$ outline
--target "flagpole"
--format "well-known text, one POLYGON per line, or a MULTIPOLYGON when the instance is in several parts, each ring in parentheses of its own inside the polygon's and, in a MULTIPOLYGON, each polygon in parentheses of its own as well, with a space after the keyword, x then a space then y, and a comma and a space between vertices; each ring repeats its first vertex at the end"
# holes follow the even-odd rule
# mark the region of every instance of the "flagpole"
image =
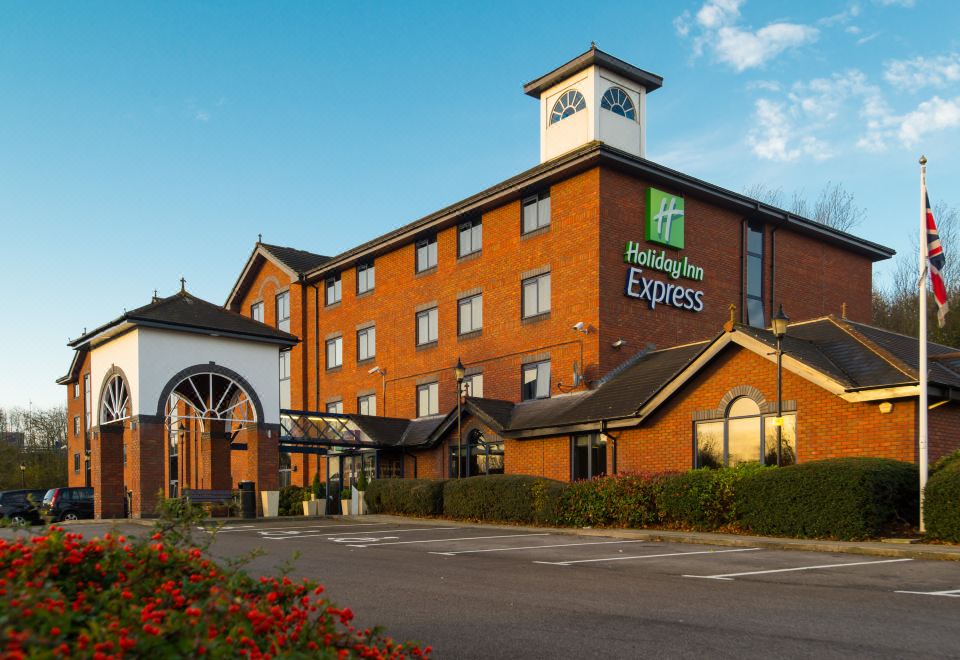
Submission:
POLYGON ((918 433, 919 475, 920 496, 919 527, 921 533, 925 533, 924 506, 924 490, 926 486, 928 473, 928 388, 927 357, 927 272, 928 244, 925 182, 926 158, 922 155, 919 161, 921 178, 920 195, 920 214, 921 218, 919 268, 920 266, 919 289, 919 349, 918 372, 919 376, 918 433))

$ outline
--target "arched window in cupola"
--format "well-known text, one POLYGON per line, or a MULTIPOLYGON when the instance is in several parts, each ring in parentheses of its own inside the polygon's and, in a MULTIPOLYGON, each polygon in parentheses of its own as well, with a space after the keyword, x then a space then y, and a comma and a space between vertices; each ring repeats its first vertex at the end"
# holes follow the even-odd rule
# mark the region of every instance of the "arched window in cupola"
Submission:
POLYGON ((607 110, 631 120, 635 120, 636 116, 635 106, 627 92, 623 89, 614 85, 608 89, 601 98, 601 108, 607 110))
POLYGON ((582 94, 576 90, 569 90, 561 95, 554 105, 551 113, 550 124, 554 124, 586 108, 586 103, 582 94))

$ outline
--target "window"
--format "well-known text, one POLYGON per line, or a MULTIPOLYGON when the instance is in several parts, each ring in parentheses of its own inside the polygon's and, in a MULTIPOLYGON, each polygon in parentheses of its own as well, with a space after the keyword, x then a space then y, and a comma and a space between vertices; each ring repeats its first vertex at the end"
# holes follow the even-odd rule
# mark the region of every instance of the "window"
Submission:
POLYGON ((336 274, 335 276, 327 278, 325 282, 325 305, 328 306, 333 305, 340 302, 342 297, 341 278, 340 274, 336 274))
POLYGON ((572 454, 571 458, 572 476, 573 481, 583 480, 605 475, 607 463, 606 456, 607 440, 596 433, 575 435, 572 440, 572 454))
POLYGON ((251 305, 250 310, 251 318, 256 321, 263 322, 264 318, 263 312, 264 308, 262 301, 251 305))
POLYGON ((551 273, 546 273, 541 275, 523 280, 522 285, 522 313, 524 319, 547 313, 551 310, 550 300, 551 294, 551 273))
POLYGON ((343 353, 342 351, 343 341, 341 336, 326 341, 326 369, 332 369, 342 366, 343 353))
POLYGON ((73 458, 73 468, 75 473, 80 473, 80 453, 74 453, 73 458))
POLYGON ((437 247, 436 236, 416 242, 416 272, 424 272, 437 266, 437 247))
POLYGON ((550 394, 550 374, 551 362, 545 361, 527 364, 522 366, 522 400, 549 398, 550 394))
POLYGON ((290 351, 283 351, 279 353, 279 375, 280 397, 280 409, 289 409, 291 405, 291 383, 290 379, 291 367, 290 359, 291 355, 290 351))
POLYGON ((463 391, 465 396, 480 398, 483 398, 483 374, 481 373, 469 375, 464 377, 463 384, 463 391))
POLYGON ((332 414, 343 414, 343 404, 342 400, 331 402, 326 403, 326 412, 332 414))
POLYGON ((478 294, 473 296, 462 299, 458 301, 458 334, 462 335, 481 330, 482 326, 482 295, 478 294))
POLYGON ((747 234, 747 253, 746 266, 747 270, 746 307, 748 324, 754 327, 762 328, 766 327, 763 300, 763 250, 764 234, 762 225, 749 224, 747 234))
POLYGON ((482 225, 481 220, 474 220, 460 225, 458 232, 458 256, 462 257, 482 250, 482 225))
POLYGON ((417 336, 417 345, 422 346, 438 341, 438 309, 434 306, 433 308, 416 313, 417 336))
POLYGON ((276 313, 277 323, 276 327, 280 330, 285 332, 289 332, 290 326, 289 293, 289 291, 276 295, 276 313))
POLYGON ((372 394, 357 397, 357 406, 358 414, 363 415, 376 415, 376 395, 372 394))
POLYGON ((279 452, 279 487, 283 488, 291 486, 292 464, 290 454, 286 452, 279 452))
POLYGON ((522 233, 528 233, 550 225, 551 221, 550 194, 547 192, 525 198, 522 203, 522 233))
POLYGON ((462 445, 451 441, 450 452, 450 476, 455 477, 459 476, 468 477, 483 475, 504 473, 504 446, 502 442, 487 442, 482 432, 478 429, 474 429, 466 437, 462 445))
POLYGON ((79 397, 80 393, 80 389, 79 382, 75 382, 73 385, 73 398, 75 399, 79 397))
MULTIPOLYGON (((713 467, 732 466, 746 462, 759 462, 776 465, 777 460, 776 415, 761 414, 759 404, 747 397, 738 397, 728 407, 723 420, 698 422, 695 427, 696 453, 696 467, 713 467)), ((796 413, 784 414, 781 435, 781 465, 795 464, 796 450, 796 413)))
POLYGON ((362 361, 374 358, 376 353, 375 327, 371 326, 357 331, 357 357, 358 361, 362 361))
POLYGON ((604 94, 601 100, 601 108, 608 110, 616 114, 631 120, 635 120, 635 107, 628 93, 620 87, 610 87, 604 94))
MULTIPOLYGON (((175 412, 173 412, 170 417, 168 442, 169 446, 169 472, 170 478, 169 487, 170 497, 178 497, 179 477, 179 419, 175 412)), ((174 402, 171 406, 171 411, 177 410, 177 404, 174 402)))
POLYGON ((417 416, 420 417, 439 414, 439 403, 438 399, 439 393, 439 386, 437 381, 431 383, 423 384, 417 386, 417 416))
POLYGON ((375 286, 375 265, 373 260, 357 265, 357 293, 360 294, 373 290, 375 286))
POLYGON ((586 108, 585 100, 582 94, 575 90, 569 90, 561 95, 554 105, 551 114, 549 123, 552 125, 586 108))
POLYGON ((92 397, 90 375, 89 373, 84 375, 83 381, 84 395, 85 429, 88 430, 91 428, 92 420, 92 397))
POLYGON ((81 429, 81 421, 79 416, 75 416, 73 420, 73 433, 74 437, 79 437, 81 429))

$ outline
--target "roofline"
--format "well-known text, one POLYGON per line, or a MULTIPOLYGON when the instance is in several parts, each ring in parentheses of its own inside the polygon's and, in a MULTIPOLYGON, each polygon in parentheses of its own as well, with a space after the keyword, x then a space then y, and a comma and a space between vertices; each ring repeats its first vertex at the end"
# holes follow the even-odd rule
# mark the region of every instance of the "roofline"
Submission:
POLYGON ((601 67, 639 84, 645 88, 647 92, 651 92, 662 87, 663 77, 639 68, 596 48, 594 44, 589 50, 560 66, 528 83, 524 84, 523 90, 526 95, 539 99, 543 92, 579 72, 592 66, 601 67))
POLYGON ((358 261, 389 251, 399 244, 406 244, 439 226, 459 221, 465 216, 498 206, 506 199, 521 196, 532 189, 554 180, 560 180, 599 165, 606 165, 641 175, 657 183, 671 185, 684 191, 699 194, 710 201, 738 211, 750 217, 787 227, 799 233, 814 236, 877 261, 888 259, 897 253, 893 249, 796 215, 784 210, 682 173, 599 142, 595 141, 541 164, 458 202, 346 251, 304 274, 308 282, 317 281, 332 272, 340 271, 358 261))
POLYGON ((275 264, 288 274, 292 281, 299 275, 264 247, 262 243, 258 242, 253 249, 236 281, 233 286, 224 305, 225 309, 230 309, 235 297, 239 295, 242 285, 251 269, 257 256, 261 256, 275 264))

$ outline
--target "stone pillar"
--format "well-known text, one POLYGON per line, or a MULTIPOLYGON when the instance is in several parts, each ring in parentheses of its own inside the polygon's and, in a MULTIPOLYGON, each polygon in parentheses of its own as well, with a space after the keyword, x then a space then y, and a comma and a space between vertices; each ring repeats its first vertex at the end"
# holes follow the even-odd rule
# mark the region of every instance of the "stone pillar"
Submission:
POLYGON ((199 472, 199 483, 197 487, 201 489, 226 490, 231 489, 232 485, 231 474, 231 456, 230 441, 225 434, 225 425, 223 421, 209 420, 204 420, 204 430, 200 438, 198 462, 199 472))
POLYGON ((127 458, 131 481, 129 485, 132 495, 131 518, 148 518, 156 516, 160 498, 167 496, 167 485, 164 481, 167 459, 164 421, 152 418, 146 419, 142 417, 133 422, 128 441, 127 458))
POLYGON ((255 482, 256 486, 258 512, 262 515, 262 506, 260 492, 264 490, 279 490, 279 426, 270 424, 259 424, 254 428, 243 430, 243 437, 247 445, 246 455, 247 463, 246 478, 255 482))
POLYGON ((125 490, 123 480, 124 471, 123 462, 123 424, 119 423, 94 428, 90 430, 92 436, 91 447, 91 484, 94 489, 94 518, 120 518, 124 516, 124 508, 125 490))

